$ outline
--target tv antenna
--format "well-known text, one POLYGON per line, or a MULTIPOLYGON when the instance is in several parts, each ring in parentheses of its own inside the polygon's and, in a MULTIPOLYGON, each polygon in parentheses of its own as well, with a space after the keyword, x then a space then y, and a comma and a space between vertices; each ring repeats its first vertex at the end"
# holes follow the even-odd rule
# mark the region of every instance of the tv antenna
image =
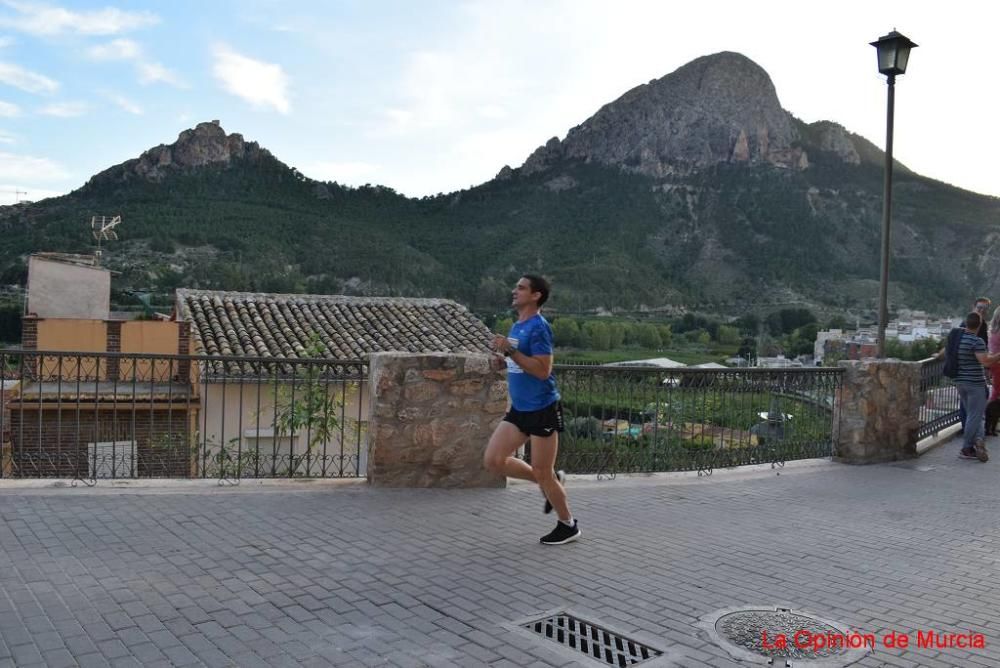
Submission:
POLYGON ((29 193, 26 191, 22 191, 16 188, 13 190, 7 190, 1 191, 5 194, 15 194, 15 203, 19 203, 22 201, 21 198, 22 195, 26 195, 29 193))
POLYGON ((93 216, 91 223, 92 234, 97 242, 97 249, 95 253, 96 263, 100 265, 102 254, 101 245, 101 241, 119 240, 114 228, 121 223, 121 215, 112 217, 102 216, 93 216))

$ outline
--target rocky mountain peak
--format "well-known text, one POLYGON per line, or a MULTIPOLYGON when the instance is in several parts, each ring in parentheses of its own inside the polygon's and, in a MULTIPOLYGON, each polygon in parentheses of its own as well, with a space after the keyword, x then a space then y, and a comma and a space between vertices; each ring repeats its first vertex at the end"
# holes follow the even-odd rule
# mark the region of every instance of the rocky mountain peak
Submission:
POLYGON ((805 152, 794 144, 799 138, 792 116, 781 107, 773 84, 766 71, 747 57, 734 52, 723 52, 696 59, 668 75, 636 87, 602 108, 585 122, 569 131, 565 140, 552 139, 534 152, 523 165, 522 172, 526 174, 544 170, 561 159, 578 159, 613 165, 654 176, 684 172, 722 162, 766 163, 800 169, 809 165, 805 152))
POLYGON ((137 177, 153 181, 160 181, 171 172, 213 165, 229 166, 235 160, 256 159, 271 155, 266 149, 262 149, 256 142, 246 142, 241 134, 235 133, 227 135, 217 120, 197 124, 194 128, 183 130, 173 144, 156 146, 142 153, 138 158, 127 161, 95 176, 94 179, 117 178, 124 180, 137 177))

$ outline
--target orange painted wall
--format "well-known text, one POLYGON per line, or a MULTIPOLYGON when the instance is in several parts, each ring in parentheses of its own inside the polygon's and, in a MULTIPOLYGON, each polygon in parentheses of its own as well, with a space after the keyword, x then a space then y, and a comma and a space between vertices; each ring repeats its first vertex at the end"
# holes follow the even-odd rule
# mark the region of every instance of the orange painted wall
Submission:
POLYGON ((106 352, 106 322, 99 320, 55 319, 40 319, 37 324, 37 350, 95 352, 106 352))
MULTIPOLYGON (((44 351, 87 352, 106 352, 106 323, 100 320, 80 319, 42 319, 37 321, 37 349, 44 351)), ((52 358, 39 358, 38 362, 41 366, 39 372, 40 376, 46 378, 58 376, 68 380, 87 380, 105 377, 106 360, 89 357, 54 357, 52 358)))
POLYGON ((170 354, 178 354, 178 323, 170 321, 127 321, 122 324, 121 337, 121 353, 170 354))
MULTIPOLYGON (((122 324, 121 337, 121 352, 141 354, 165 354, 176 355, 178 348, 178 323, 170 321, 127 321, 122 324)), ((130 380, 134 378, 140 381, 168 382, 177 372, 177 363, 169 360, 135 360, 123 359, 120 364, 120 376, 122 380, 130 380)))

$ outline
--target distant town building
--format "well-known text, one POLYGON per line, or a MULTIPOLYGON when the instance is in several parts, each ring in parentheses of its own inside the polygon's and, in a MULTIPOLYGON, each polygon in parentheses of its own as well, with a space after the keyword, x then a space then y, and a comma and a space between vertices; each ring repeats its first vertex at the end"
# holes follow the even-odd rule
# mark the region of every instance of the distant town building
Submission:
MULTIPOLYGON (((860 327, 854 330, 831 329, 818 332, 814 347, 814 357, 818 365, 822 363, 829 354, 841 359, 856 360, 877 355, 877 332, 875 327, 860 327)), ((931 338, 938 339, 946 337, 958 318, 942 319, 929 319, 926 313, 918 311, 902 311, 898 320, 890 321, 886 327, 886 340, 895 339, 903 343, 912 343, 916 341, 931 338)))

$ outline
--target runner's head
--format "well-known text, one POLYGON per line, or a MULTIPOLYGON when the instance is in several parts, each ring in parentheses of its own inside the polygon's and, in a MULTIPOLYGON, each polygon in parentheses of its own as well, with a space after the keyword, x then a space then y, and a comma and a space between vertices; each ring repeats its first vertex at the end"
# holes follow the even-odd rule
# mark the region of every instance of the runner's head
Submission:
POLYGON ((539 294, 537 305, 540 308, 548 299, 551 287, 548 281, 544 278, 540 276, 531 274, 524 274, 521 278, 527 281, 531 294, 539 294))

